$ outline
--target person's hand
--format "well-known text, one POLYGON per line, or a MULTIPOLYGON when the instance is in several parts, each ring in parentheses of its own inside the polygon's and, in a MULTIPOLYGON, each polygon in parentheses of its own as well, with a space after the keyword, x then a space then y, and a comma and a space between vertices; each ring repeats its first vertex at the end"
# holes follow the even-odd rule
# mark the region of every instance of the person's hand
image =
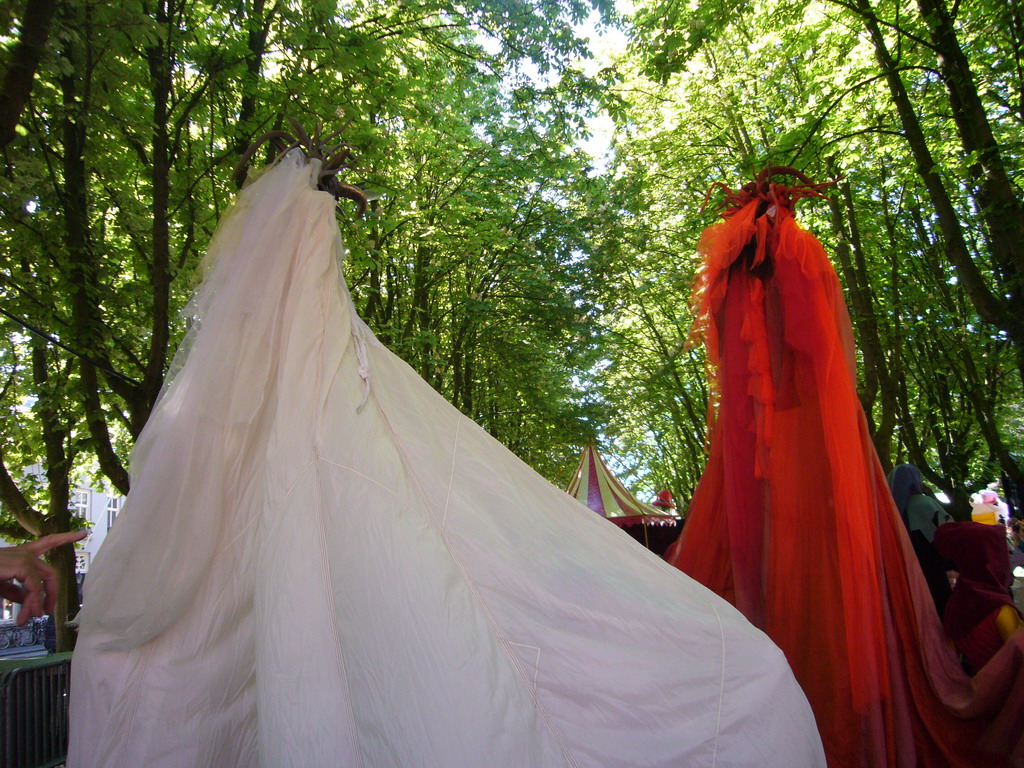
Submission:
POLYGON ((59 546, 80 540, 89 534, 86 530, 48 535, 20 546, 0 548, 0 596, 23 605, 17 619, 17 625, 24 625, 32 617, 40 617, 54 610, 59 589, 56 570, 38 557, 59 546))

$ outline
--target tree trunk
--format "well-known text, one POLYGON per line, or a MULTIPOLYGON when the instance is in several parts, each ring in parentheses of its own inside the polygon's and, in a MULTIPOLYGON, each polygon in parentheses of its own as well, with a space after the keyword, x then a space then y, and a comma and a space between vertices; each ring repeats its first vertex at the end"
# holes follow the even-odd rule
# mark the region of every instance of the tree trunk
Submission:
POLYGON ((412 306, 402 335, 403 339, 411 342, 415 362, 414 366, 422 378, 427 381, 431 379, 433 350, 429 335, 430 331, 430 290, 432 279, 429 274, 430 266, 430 250, 428 245, 421 243, 416 249, 412 291, 412 306))
POLYGON ((76 560, 74 546, 70 544, 59 547, 50 553, 49 560, 57 571, 59 590, 54 619, 56 631, 56 651, 61 652, 74 651, 77 639, 77 631, 67 626, 67 622, 76 616, 80 608, 77 578, 75 568, 76 560))
MULTIPOLYGON (((237 126, 236 149, 239 155, 243 154, 253 138, 250 134, 250 123, 255 116, 257 105, 257 89, 262 69, 262 61, 266 51, 266 44, 272 15, 264 19, 265 0, 254 0, 252 9, 246 16, 248 49, 246 57, 246 70, 242 82, 242 95, 237 126)), ((241 189, 246 179, 248 168, 244 168, 237 178, 237 187, 241 189)))
POLYGON ((365 320, 372 327, 377 326, 378 315, 382 310, 382 301, 381 262, 383 258, 379 218, 379 200, 374 200, 369 202, 370 224, 369 233, 367 237, 367 249, 370 259, 370 265, 368 279, 367 301, 365 313, 365 320))
POLYGON ((1002 440, 994 418, 995 404, 992 397, 987 396, 990 388, 978 371, 970 350, 964 349, 961 353, 965 368, 966 385, 965 390, 974 407, 975 417, 982 435, 994 460, 998 463, 1002 472, 1020 487, 1024 487, 1024 473, 1002 440))
MULTIPOLYGON (((878 22, 869 0, 855 0, 856 6, 872 41, 876 55, 904 129, 904 133, 917 171, 924 183, 935 210, 947 257, 956 270, 960 282, 981 318, 1006 332, 1009 339, 1018 350, 1024 350, 1024 317, 1015 315, 1012 306, 997 293, 991 290, 968 248, 957 213, 939 174, 920 123, 896 64, 888 50, 878 22)), ((1024 369, 1020 369, 1021 379, 1024 384, 1024 369)))
MULTIPOLYGON (((64 108, 62 171, 64 184, 60 194, 64 221, 64 239, 66 250, 68 284, 76 347, 95 360, 107 360, 104 344, 105 329, 97 301, 99 290, 97 270, 89 233, 89 181, 85 157, 87 134, 83 117, 91 106, 79 96, 80 92, 89 93, 88 79, 92 73, 90 21, 87 8, 85 22, 80 29, 85 48, 80 54, 69 42, 63 53, 67 60, 75 64, 74 72, 61 77, 61 85, 64 108), (85 80, 85 87, 79 88, 81 80, 85 80)), ((79 365, 84 411, 91 439, 101 469, 122 495, 127 495, 129 488, 128 474, 113 448, 99 392, 99 383, 95 364, 82 358, 79 365)))
MULTIPOLYGON (((58 597, 53 617, 56 630, 56 648, 58 652, 73 651, 77 640, 77 632, 67 626, 67 622, 76 616, 80 608, 74 545, 70 544, 59 547, 48 554, 47 559, 56 570, 59 589, 58 597)), ((44 534, 65 532, 71 529, 71 514, 69 508, 69 494, 65 494, 64 500, 56 499, 52 494, 44 528, 44 534)))
POLYGON ((958 41, 954 24, 944 0, 917 0, 920 12, 929 30, 949 97, 952 114, 965 153, 974 160, 970 166, 971 176, 977 184, 979 209, 987 226, 990 243, 1001 285, 1008 295, 1011 308, 1018 319, 1024 316, 1024 208, 1016 195, 991 127, 968 60, 958 41))
MULTIPOLYGON (((43 429, 43 440, 45 448, 45 462, 49 499, 48 510, 39 533, 43 535, 71 530, 70 497, 70 473, 73 459, 65 451, 65 443, 70 435, 70 428, 59 412, 58 400, 50 379, 45 341, 35 339, 32 344, 33 375, 39 397, 36 404, 43 429)), ((67 620, 79 611, 79 604, 75 575, 73 547, 62 547, 65 552, 56 554, 53 561, 58 571, 58 578, 61 590, 57 609, 54 618, 57 631, 57 648, 60 652, 73 650, 76 637, 66 626, 67 620)))
POLYGON ((145 51, 151 80, 151 94, 153 99, 151 168, 152 194, 152 210, 150 280, 152 300, 151 339, 139 397, 131 411, 131 428, 133 437, 137 437, 148 418, 163 383, 169 339, 170 267, 170 234, 169 207, 171 159, 169 125, 169 106, 172 84, 172 64, 169 52, 174 43, 175 25, 167 0, 159 0, 154 20, 167 34, 145 51))
MULTIPOLYGON (((5 509, 14 519, 18 526, 31 535, 37 537, 41 536, 44 526, 44 518, 29 502, 16 481, 9 472, 2 449, 0 449, 0 499, 5 509)), ((11 530, 3 533, 12 538, 17 538, 23 532, 11 530)))
POLYGON ((855 216, 851 191, 848 182, 841 187, 845 209, 835 198, 828 198, 834 228, 841 235, 836 248, 836 254, 845 278, 853 307, 852 320, 858 334, 859 346, 864 360, 866 387, 861 393, 861 400, 871 428, 871 436, 883 468, 887 472, 892 468, 891 440, 896 421, 896 391, 889 372, 879 331, 855 216), (881 395, 881 417, 877 424, 873 417, 874 404, 881 395))
POLYGON ((21 18, 19 38, 11 53, 8 66, 0 92, 0 150, 17 136, 16 128, 30 96, 36 70, 45 52, 51 24, 58 5, 57 0, 26 0, 21 18))

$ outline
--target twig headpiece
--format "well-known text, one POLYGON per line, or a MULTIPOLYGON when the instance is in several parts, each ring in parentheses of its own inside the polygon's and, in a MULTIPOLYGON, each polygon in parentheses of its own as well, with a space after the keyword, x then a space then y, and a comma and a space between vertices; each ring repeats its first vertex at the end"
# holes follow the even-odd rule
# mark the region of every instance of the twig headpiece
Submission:
POLYGON ((308 158, 322 160, 318 180, 318 188, 331 194, 336 198, 345 198, 355 201, 359 206, 358 215, 362 215, 367 207, 367 198, 364 192, 356 186, 343 183, 338 180, 338 174, 355 166, 352 148, 343 142, 332 146, 331 142, 337 141, 351 122, 347 122, 341 129, 327 136, 322 136, 320 122, 316 122, 312 136, 304 130, 300 123, 291 117, 287 117, 297 136, 282 130, 272 130, 255 139, 244 152, 232 175, 232 179, 237 179, 260 146, 268 142, 277 147, 280 155, 295 148, 301 148, 308 158))
POLYGON ((819 183, 814 182, 800 170, 787 166, 768 166, 759 173, 755 180, 734 191, 722 182, 715 182, 708 190, 702 211, 706 208, 714 191, 719 188, 725 191, 725 196, 720 206, 725 217, 737 211, 752 200, 758 198, 774 204, 780 204, 791 210, 794 204, 802 198, 813 197, 826 198, 822 190, 837 183, 840 179, 819 183), (774 183, 771 178, 781 175, 790 176, 802 183, 789 186, 774 183))

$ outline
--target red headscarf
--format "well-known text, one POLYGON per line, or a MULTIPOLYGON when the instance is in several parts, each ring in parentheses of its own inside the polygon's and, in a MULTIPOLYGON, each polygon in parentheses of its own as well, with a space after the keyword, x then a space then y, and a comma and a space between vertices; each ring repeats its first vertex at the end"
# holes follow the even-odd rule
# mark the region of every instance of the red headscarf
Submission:
POLYGON ((947 634, 955 641, 963 639, 982 621, 1004 605, 1014 605, 1008 591, 1011 575, 1004 527, 968 522, 947 523, 936 530, 934 542, 939 553, 953 562, 959 576, 946 608, 943 621, 947 634))

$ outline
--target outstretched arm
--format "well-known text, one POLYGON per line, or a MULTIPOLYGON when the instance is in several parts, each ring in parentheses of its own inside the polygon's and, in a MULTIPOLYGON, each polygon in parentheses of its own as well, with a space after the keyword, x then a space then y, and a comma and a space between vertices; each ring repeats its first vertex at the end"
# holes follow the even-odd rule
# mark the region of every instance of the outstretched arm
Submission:
POLYGON ((0 597, 20 603, 22 607, 17 618, 17 625, 23 625, 32 617, 39 617, 54 610, 58 592, 57 573, 55 569, 40 559, 41 555, 56 547, 80 540, 88 534, 87 530, 49 535, 28 543, 13 547, 0 548, 0 597))

